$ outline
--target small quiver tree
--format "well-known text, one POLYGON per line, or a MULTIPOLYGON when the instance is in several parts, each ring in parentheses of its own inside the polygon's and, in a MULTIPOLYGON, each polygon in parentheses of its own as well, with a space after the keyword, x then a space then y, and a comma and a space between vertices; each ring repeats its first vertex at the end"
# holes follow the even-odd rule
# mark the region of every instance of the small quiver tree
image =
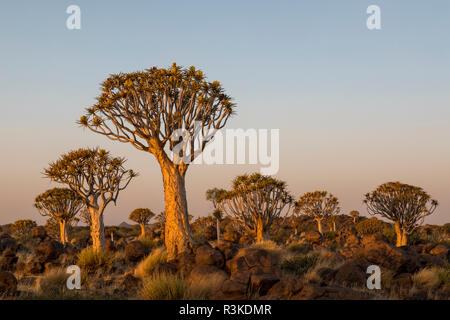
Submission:
POLYGON ((132 211, 129 217, 130 220, 135 222, 138 223, 141 229, 141 237, 145 237, 145 226, 149 224, 150 221, 155 215, 150 209, 146 208, 139 208, 132 211))
POLYGON ((232 189, 228 191, 221 192, 218 201, 218 205, 221 210, 236 220, 242 227, 248 231, 256 234, 256 242, 262 242, 268 239, 268 235, 269 229, 275 219, 279 217, 284 213, 288 213, 292 203, 292 198, 287 190, 285 182, 275 179, 269 176, 265 176, 258 173, 249 175, 245 174, 237 177, 233 180, 232 189))
POLYGON ((111 202, 116 203, 119 193, 127 187, 130 182, 137 174, 131 170, 124 169, 125 158, 111 157, 108 151, 97 148, 93 149, 79 149, 63 155, 56 161, 52 163, 45 169, 44 174, 53 181, 65 184, 82 198, 90 213, 91 224, 90 228, 94 251, 105 250, 104 218, 104 211, 107 205, 111 202))
POLYGON ((356 226, 357 220, 360 214, 359 211, 355 210, 351 210, 353 211, 350 211, 349 215, 353 218, 353 222, 356 226))
POLYGON ((438 202, 430 197, 422 188, 398 182, 389 182, 379 186, 376 190, 366 194, 363 202, 366 204, 369 214, 374 215, 379 215, 393 222, 396 233, 396 246, 406 246, 408 235, 414 231, 417 227, 423 223, 425 217, 432 214, 436 209, 438 202))
POLYGON ((326 191, 315 191, 303 194, 295 204, 294 212, 303 214, 311 217, 317 222, 318 228, 319 233, 323 234, 322 227, 322 222, 325 218, 336 215, 340 212, 339 202, 337 198, 331 194, 326 191))
POLYGON ((11 227, 12 232, 18 236, 24 236, 30 233, 32 228, 37 226, 36 222, 32 220, 28 219, 21 219, 23 220, 19 220, 15 221, 11 227))
POLYGON ((69 225, 75 218, 78 213, 84 205, 84 201, 77 193, 70 189, 66 188, 53 188, 41 194, 36 197, 34 205, 41 215, 48 217, 56 221, 59 226, 59 235, 60 241, 64 246, 69 240, 68 229, 69 225))

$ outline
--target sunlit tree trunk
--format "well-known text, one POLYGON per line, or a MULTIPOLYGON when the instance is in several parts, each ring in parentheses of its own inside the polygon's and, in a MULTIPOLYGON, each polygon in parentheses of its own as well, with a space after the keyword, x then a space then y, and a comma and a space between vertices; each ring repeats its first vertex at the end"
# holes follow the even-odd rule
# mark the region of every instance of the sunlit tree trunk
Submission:
POLYGON ((396 246, 398 247, 402 246, 402 231, 401 231, 399 222, 395 222, 394 226, 396 234, 396 246))
POLYGON ((333 221, 333 232, 336 232, 336 223, 337 222, 333 221))
POLYGON ((321 235, 322 233, 322 224, 320 219, 315 220, 317 221, 318 227, 318 231, 321 235))
POLYGON ((97 209, 93 208, 89 208, 90 213, 91 217, 91 235, 93 243, 93 248, 97 251, 101 251, 105 250, 105 239, 104 228, 103 213, 103 209, 101 208, 97 209))
POLYGON ((140 225, 141 231, 141 237, 145 237, 145 226, 142 222, 140 225))
POLYGON ((164 238, 167 252, 168 260, 175 259, 178 254, 191 251, 192 241, 192 237, 189 225, 188 217, 188 213, 185 184, 185 177, 181 175, 175 166, 167 161, 162 161, 160 162, 163 179, 165 198, 165 213, 166 217, 165 230, 165 236, 164 238))
POLYGON ((402 230, 402 238, 401 245, 403 246, 407 246, 407 238, 408 238, 407 234, 405 230, 402 230))
POLYGON ((59 220, 60 237, 60 241, 64 246, 66 243, 67 238, 66 235, 66 222, 63 220, 59 220))
POLYGON ((257 243, 260 243, 265 241, 266 239, 267 241, 267 236, 264 231, 264 225, 262 219, 259 217, 256 222, 256 239, 257 243))

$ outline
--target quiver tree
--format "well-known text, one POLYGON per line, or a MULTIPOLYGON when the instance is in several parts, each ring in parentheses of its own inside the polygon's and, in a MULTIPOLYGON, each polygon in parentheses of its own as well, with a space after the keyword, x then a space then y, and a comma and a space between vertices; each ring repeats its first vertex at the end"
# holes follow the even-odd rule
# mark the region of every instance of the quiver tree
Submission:
POLYGON ((365 195, 364 202, 370 215, 379 215, 394 222, 396 234, 396 246, 407 246, 407 236, 416 229, 423 221, 425 217, 433 213, 439 203, 430 197, 422 188, 398 182, 389 182, 379 186, 377 189, 365 195))
POLYGON ((46 216, 56 221, 59 226, 59 234, 60 242, 64 245, 69 241, 68 228, 70 224, 84 205, 84 200, 73 190, 66 188, 53 188, 41 194, 36 197, 34 205, 42 216, 46 216))
POLYGON ((360 214, 359 211, 355 210, 351 210, 353 211, 350 211, 349 215, 353 217, 353 223, 356 224, 357 222, 357 220, 360 214))
POLYGON ((226 190, 215 188, 206 191, 206 198, 207 200, 212 202, 214 209, 213 213, 212 214, 213 216, 216 220, 217 240, 219 242, 221 237, 220 236, 221 231, 220 230, 220 223, 222 219, 223 221, 223 213, 218 207, 218 202, 220 198, 220 195, 224 193, 225 191, 226 190))
POLYGON ((93 247, 96 251, 105 249, 105 241, 103 216, 106 206, 111 202, 116 203, 120 191, 124 190, 130 182, 137 174, 130 170, 126 170, 123 166, 125 159, 118 157, 111 157, 109 153, 102 149, 95 148, 93 149, 79 149, 63 155, 56 161, 52 163, 45 169, 44 174, 53 181, 65 184, 79 195, 83 199, 86 206, 89 210, 91 223, 90 227, 93 247))
POLYGON ((292 198, 286 189, 286 185, 284 181, 277 180, 269 176, 265 176, 258 173, 248 175, 247 174, 236 177, 233 181, 231 190, 221 192, 218 201, 218 205, 221 210, 238 221, 247 231, 256 233, 256 242, 262 242, 268 238, 267 234, 271 225, 274 220, 282 215, 285 211, 288 212, 292 203, 292 198))
POLYGON ((223 128, 235 109, 230 96, 226 95, 219 82, 207 82, 202 72, 194 67, 187 69, 178 66, 174 63, 171 68, 161 69, 154 67, 141 72, 112 75, 101 84, 101 93, 97 99, 97 103, 88 109, 85 115, 80 118, 79 123, 83 126, 112 140, 129 143, 139 150, 153 154, 161 167, 165 196, 166 227, 165 232, 165 243, 169 260, 175 258, 177 254, 191 250, 192 237, 189 225, 185 185, 185 176, 189 165, 204 149, 216 130, 223 128), (196 144, 196 140, 199 136, 206 137, 196 144))
POLYGON ((22 236, 30 233, 32 228, 37 226, 36 222, 32 220, 28 219, 22 219, 24 220, 19 220, 15 221, 11 227, 12 232, 17 234, 18 235, 22 236))
POLYGON ((135 222, 139 224, 141 229, 141 237, 145 237, 145 227, 149 222, 155 215, 150 209, 146 208, 139 208, 132 211, 129 217, 130 220, 135 222))
POLYGON ((322 234, 322 222, 326 217, 337 215, 340 211, 339 202, 337 198, 331 194, 326 191, 315 191, 303 194, 295 204, 294 213, 300 213, 312 217, 317 223, 318 227, 318 231, 322 234))

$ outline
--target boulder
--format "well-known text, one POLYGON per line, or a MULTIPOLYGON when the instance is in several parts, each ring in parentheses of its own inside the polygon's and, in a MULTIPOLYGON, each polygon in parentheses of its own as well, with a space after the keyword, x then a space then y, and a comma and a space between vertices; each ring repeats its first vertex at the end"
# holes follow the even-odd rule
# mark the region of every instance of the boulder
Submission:
POLYGON ((251 275, 250 280, 250 287, 252 291, 253 292, 257 293, 262 296, 262 295, 266 295, 267 293, 272 287, 274 285, 280 280, 280 278, 270 273, 260 273, 262 274, 257 274, 251 275))
POLYGON ((231 259, 237 254, 241 247, 237 244, 233 242, 222 240, 220 240, 216 245, 216 249, 220 250, 224 256, 225 260, 229 260, 231 259))
POLYGON ((290 298, 302 290, 304 286, 304 281, 298 277, 289 276, 287 277, 283 277, 276 283, 271 287, 267 293, 267 295, 275 298, 276 297, 279 299, 288 299, 290 298))
POLYGON ((169 262, 176 266, 176 267, 181 274, 186 276, 189 275, 196 264, 195 261, 195 256, 193 253, 189 252, 185 252, 183 253, 178 255, 175 260, 169 261, 169 262))
POLYGON ((323 236, 317 231, 308 231, 304 233, 303 237, 305 241, 309 243, 318 245, 322 243, 323 239, 323 236))
POLYGON ((210 245, 205 244, 196 248, 195 253, 195 261, 197 265, 213 265, 218 267, 221 268, 224 266, 224 257, 221 252, 217 249, 212 248, 210 245))
POLYGON ((239 233, 237 231, 231 230, 227 230, 229 231, 224 232, 222 236, 223 240, 231 242, 233 242, 237 243, 239 241, 240 237, 239 233))
POLYGON ((447 259, 449 251, 449 249, 445 246, 441 244, 438 244, 432 248, 429 252, 430 255, 437 256, 443 259, 447 259))
POLYGON ((125 248, 125 257, 128 262, 136 262, 144 258, 147 254, 148 253, 146 247, 139 241, 133 241, 129 243, 128 243, 125 248))
POLYGON ((9 248, 5 250, 4 250, 2 255, 0 258, 0 270, 7 271, 13 271, 16 263, 17 263, 18 259, 18 258, 15 253, 15 251, 9 248))
POLYGON ((223 284, 222 285, 221 290, 222 294, 225 299, 236 300, 240 300, 247 299, 247 286, 241 283, 230 280, 225 280, 223 284))
POLYGON ((6 296, 6 297, 15 295, 17 291, 17 280, 12 273, 4 271, 0 271, 0 297, 2 296, 6 296))
POLYGON ((34 248, 34 253, 35 251, 36 256, 40 257, 43 262, 47 262, 48 261, 58 259, 59 255, 63 253, 64 249, 61 243, 54 240, 48 240, 50 241, 46 241, 42 242, 34 248))
POLYGON ((366 269, 368 265, 367 262, 361 261, 356 261, 352 260, 345 263, 338 269, 334 275, 334 279, 337 283, 356 286, 360 287, 365 286, 367 277, 367 275, 364 269, 363 264, 367 264, 366 269))
POLYGON ((12 238, 12 237, 5 233, 1 234, 0 235, 0 253, 1 253, 8 248, 9 249, 15 251, 17 251, 18 247, 19 247, 18 244, 15 239, 12 238))

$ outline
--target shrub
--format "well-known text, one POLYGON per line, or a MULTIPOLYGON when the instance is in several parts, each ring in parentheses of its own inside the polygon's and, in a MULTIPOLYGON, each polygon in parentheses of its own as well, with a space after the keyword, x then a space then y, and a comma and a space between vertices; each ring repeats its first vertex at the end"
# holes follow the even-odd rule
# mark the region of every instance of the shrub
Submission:
POLYGON ((155 268, 158 263, 166 262, 167 258, 167 255, 164 247, 160 247, 155 249, 144 259, 144 260, 139 263, 135 270, 135 274, 137 277, 144 278, 152 274, 155 268))
POLYGON ((83 269, 89 273, 95 272, 100 269, 106 271, 110 269, 112 265, 113 256, 111 253, 104 251, 97 251, 92 247, 87 247, 81 251, 78 255, 78 266, 83 269))
POLYGON ((207 300, 211 299, 212 295, 219 290, 225 279, 222 275, 215 274, 207 277, 206 276, 195 282, 190 284, 189 293, 189 299, 198 300, 207 300))
POLYGON ((289 245, 287 249, 290 252, 300 254, 305 254, 307 253, 311 250, 309 246, 302 244, 294 244, 296 243, 289 245))
POLYGON ((282 262, 280 266, 282 270, 288 273, 298 275, 303 275, 307 273, 309 269, 310 269, 316 265, 317 261, 317 257, 313 255, 309 256, 296 256, 286 260, 282 262))
POLYGON ((64 269, 56 268, 58 269, 52 269, 47 272, 38 280, 37 285, 39 291, 42 296, 45 296, 50 298, 57 299, 62 296, 66 289, 66 282, 69 276, 64 269))
POLYGON ((356 225, 356 229, 360 234, 364 235, 368 235, 377 233, 381 233, 385 227, 386 223, 382 221, 375 218, 369 218, 371 219, 367 219, 360 222, 356 225))
POLYGON ((147 252, 149 252, 156 248, 158 245, 157 241, 151 239, 147 237, 140 237, 139 240, 144 246, 147 250, 147 252))
POLYGON ((440 268, 434 267, 430 267, 432 268, 425 268, 413 275, 413 281, 416 286, 416 287, 421 288, 428 288, 426 289, 437 288, 441 283, 441 278, 440 276, 441 272, 440 268))
POLYGON ((159 274, 155 274, 145 279, 142 291, 142 298, 148 300, 179 300, 187 298, 189 294, 189 290, 188 285, 186 280, 178 275, 167 274, 165 273, 161 273, 159 274))
POLYGON ((331 241, 336 239, 338 235, 338 233, 333 231, 328 231, 323 233, 323 236, 325 240, 329 240, 331 241))

